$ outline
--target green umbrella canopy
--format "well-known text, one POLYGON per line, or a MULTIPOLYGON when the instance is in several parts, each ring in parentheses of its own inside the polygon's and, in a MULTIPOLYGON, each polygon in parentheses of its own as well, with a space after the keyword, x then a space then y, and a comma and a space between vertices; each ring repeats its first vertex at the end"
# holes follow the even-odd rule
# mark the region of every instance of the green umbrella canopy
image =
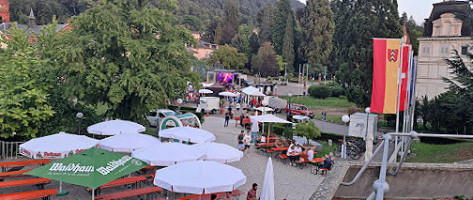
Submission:
POLYGON ((94 189, 104 184, 121 177, 136 171, 148 165, 140 160, 124 155, 100 149, 95 147, 57 161, 31 171, 26 173, 30 175, 47 178, 58 181, 61 181, 72 184, 79 185, 94 189))

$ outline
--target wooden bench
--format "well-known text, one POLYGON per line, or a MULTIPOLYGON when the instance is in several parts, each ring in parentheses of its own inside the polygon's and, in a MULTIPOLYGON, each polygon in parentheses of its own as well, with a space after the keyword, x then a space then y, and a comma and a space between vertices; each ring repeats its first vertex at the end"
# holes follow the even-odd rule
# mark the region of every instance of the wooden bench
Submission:
POLYGON ((50 159, 39 159, 37 160, 20 161, 14 162, 8 162, 0 163, 0 167, 2 168, 2 172, 4 172, 7 168, 20 167, 29 166, 40 165, 44 165, 49 163, 50 161, 50 159))
POLYGON ((146 174, 146 173, 157 169, 157 166, 149 166, 145 167, 141 169, 138 171, 140 175, 141 174, 146 174))
POLYGON ((131 190, 114 193, 96 196, 95 199, 110 200, 126 198, 136 196, 143 195, 147 195, 159 192, 161 192, 163 189, 159 187, 144 187, 146 188, 142 188, 131 190))
POLYGON ((0 195, 0 199, 5 200, 30 200, 44 198, 48 198, 57 194, 59 190, 55 189, 45 189, 47 190, 42 190, 23 192, 7 194, 0 195))
MULTIPOLYGON (((96 194, 98 194, 98 196, 101 192, 101 189, 103 189, 121 186, 126 185, 133 185, 132 188, 135 189, 137 188, 137 184, 143 181, 147 180, 150 175, 143 175, 141 176, 127 177, 114 180, 107 183, 103 185, 96 188, 96 194)), ((90 191, 93 189, 89 188, 87 189, 90 191)))
POLYGON ((23 170, 7 172, 0 172, 0 180, 3 179, 13 178, 26 177, 31 176, 29 175, 28 175, 23 174, 30 171, 33 169, 29 169, 27 170, 23 170))
POLYGON ((51 179, 43 178, 36 178, 34 179, 15 180, 13 181, 0 182, 0 189, 3 188, 7 188, 23 186, 30 185, 38 185, 40 188, 41 190, 44 185, 45 184, 51 181, 51 179))

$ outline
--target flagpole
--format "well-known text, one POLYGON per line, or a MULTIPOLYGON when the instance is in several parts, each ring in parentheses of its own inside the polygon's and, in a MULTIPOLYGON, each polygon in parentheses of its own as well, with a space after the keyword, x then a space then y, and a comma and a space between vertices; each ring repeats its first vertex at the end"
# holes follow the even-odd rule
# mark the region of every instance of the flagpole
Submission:
MULTIPOLYGON (((417 73, 417 66, 418 62, 417 57, 414 57, 413 60, 413 65, 414 69, 412 73, 414 78, 412 82, 413 82, 412 91, 412 96, 414 99, 413 103, 412 104, 411 119, 413 120, 417 120, 413 118, 415 117, 415 109, 416 103, 415 99, 416 95, 416 91, 417 73)), ((413 130, 413 121, 412 121, 410 129, 413 130)))
MULTIPOLYGON (((399 131, 399 116, 400 100, 400 96, 402 81, 401 82, 402 78, 401 76, 402 74, 403 54, 403 50, 404 38, 401 38, 400 49, 400 59, 398 71, 398 79, 397 84, 398 88, 397 92, 396 111, 396 133, 400 132, 399 131)), ((395 139, 395 148, 394 152, 396 155, 392 155, 394 156, 394 161, 395 163, 397 159, 397 152, 396 149, 398 149, 398 136, 396 136, 395 139)))
MULTIPOLYGON (((411 74, 412 68, 412 58, 413 54, 412 47, 413 46, 409 45, 409 52, 407 60, 408 64, 407 71, 407 78, 406 97, 404 100, 403 127, 402 132, 406 133, 411 131, 409 129, 411 121, 411 117, 410 112, 411 112, 410 99, 411 84, 412 76, 412 72, 411 74)), ((404 136, 402 138, 402 147, 401 149, 403 153, 406 152, 408 147, 405 145, 407 141, 406 142, 407 138, 408 137, 404 136)))

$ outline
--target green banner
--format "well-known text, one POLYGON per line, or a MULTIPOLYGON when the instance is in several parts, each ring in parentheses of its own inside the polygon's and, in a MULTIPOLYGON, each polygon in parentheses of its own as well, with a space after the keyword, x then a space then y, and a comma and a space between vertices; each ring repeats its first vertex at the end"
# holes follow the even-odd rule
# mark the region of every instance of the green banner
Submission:
POLYGON ((121 177, 129 174, 147 166, 147 164, 140 160, 124 155, 100 149, 95 147, 79 153, 31 171, 26 173, 34 176, 47 178, 58 181, 61 181, 72 184, 79 185, 94 189, 104 184, 121 177))

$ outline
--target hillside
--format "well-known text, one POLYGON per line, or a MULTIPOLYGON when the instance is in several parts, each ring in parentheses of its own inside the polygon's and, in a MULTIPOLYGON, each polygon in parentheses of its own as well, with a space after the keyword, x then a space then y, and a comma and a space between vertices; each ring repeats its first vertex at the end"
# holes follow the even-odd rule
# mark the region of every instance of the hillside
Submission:
MULTIPOLYGON (((181 23, 190 24, 190 28, 197 31, 205 29, 206 25, 222 16, 225 3, 228 0, 178 0, 178 10, 176 14, 180 19, 181 23)), ((255 22, 255 17, 260 9, 264 7, 268 3, 274 4, 276 0, 237 0, 239 4, 241 16, 240 24, 251 24, 255 22)), ((296 0, 290 0, 293 9, 301 8, 305 6, 304 4, 296 0)))

